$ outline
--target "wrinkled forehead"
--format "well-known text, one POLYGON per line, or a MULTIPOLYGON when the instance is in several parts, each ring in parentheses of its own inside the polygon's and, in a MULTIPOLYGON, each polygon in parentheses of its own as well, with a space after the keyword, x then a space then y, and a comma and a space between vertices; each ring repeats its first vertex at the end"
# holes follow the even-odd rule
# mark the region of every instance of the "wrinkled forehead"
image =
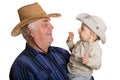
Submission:
POLYGON ((36 21, 30 24, 38 25, 42 24, 47 23, 50 21, 50 18, 41 18, 36 21))

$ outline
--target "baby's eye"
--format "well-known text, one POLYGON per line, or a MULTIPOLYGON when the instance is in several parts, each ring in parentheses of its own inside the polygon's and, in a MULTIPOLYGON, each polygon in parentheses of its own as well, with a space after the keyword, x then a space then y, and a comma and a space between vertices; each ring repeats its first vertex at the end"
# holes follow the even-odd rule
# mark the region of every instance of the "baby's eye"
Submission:
POLYGON ((85 28, 80 29, 83 31, 84 29, 85 28))

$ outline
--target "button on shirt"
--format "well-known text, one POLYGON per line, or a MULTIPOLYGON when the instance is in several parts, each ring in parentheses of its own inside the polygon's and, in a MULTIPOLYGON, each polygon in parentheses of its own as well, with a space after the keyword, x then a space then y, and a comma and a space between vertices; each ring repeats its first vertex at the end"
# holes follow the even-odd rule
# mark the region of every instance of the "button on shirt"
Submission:
POLYGON ((68 73, 67 69, 67 65, 70 55, 67 50, 57 47, 50 46, 47 54, 40 52, 34 49, 27 44, 25 50, 17 57, 12 66, 10 72, 10 80, 68 80, 67 73, 68 73))

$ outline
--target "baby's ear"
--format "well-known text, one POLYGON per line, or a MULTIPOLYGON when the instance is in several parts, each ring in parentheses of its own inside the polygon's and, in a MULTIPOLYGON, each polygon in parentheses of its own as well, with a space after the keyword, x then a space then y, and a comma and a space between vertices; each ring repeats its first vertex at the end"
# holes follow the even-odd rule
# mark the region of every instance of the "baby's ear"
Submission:
POLYGON ((97 35, 93 32, 92 32, 90 37, 92 40, 96 40, 97 39, 97 35))
POLYGON ((97 40, 97 36, 93 31, 93 39, 96 40, 97 40))

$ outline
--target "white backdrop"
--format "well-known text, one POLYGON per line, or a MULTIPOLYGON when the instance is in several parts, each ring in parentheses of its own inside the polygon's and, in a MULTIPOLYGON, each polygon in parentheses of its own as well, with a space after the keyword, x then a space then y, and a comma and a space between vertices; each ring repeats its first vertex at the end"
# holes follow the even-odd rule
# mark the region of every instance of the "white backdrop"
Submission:
POLYGON ((96 15, 100 17, 106 22, 107 26, 107 30, 106 34, 107 38, 107 41, 105 45, 100 44, 102 48, 103 52, 102 57, 102 66, 100 70, 94 71, 93 75, 95 79, 96 80, 120 80, 119 74, 118 73, 120 70, 120 62, 119 64, 120 58, 120 52, 119 48, 120 42, 120 36, 118 36, 120 33, 119 27, 120 27, 119 21, 120 17, 120 6, 118 0, 2 0, 4 1, 0 1, 0 46, 0 80, 9 80, 9 71, 12 64, 14 60, 23 49, 24 49, 25 45, 25 41, 22 37, 21 35, 16 37, 11 37, 11 31, 19 21, 19 19, 17 11, 20 7, 30 3, 39 2, 40 4, 44 9, 47 13, 58 12, 62 14, 62 17, 54 19, 51 19, 51 22, 54 26, 53 34, 54 38, 52 45, 62 47, 66 49, 68 49, 66 43, 66 41, 68 34, 69 31, 73 31, 75 35, 75 41, 79 40, 78 39, 77 29, 79 28, 80 24, 81 23, 74 18, 80 13, 87 13, 96 15))

